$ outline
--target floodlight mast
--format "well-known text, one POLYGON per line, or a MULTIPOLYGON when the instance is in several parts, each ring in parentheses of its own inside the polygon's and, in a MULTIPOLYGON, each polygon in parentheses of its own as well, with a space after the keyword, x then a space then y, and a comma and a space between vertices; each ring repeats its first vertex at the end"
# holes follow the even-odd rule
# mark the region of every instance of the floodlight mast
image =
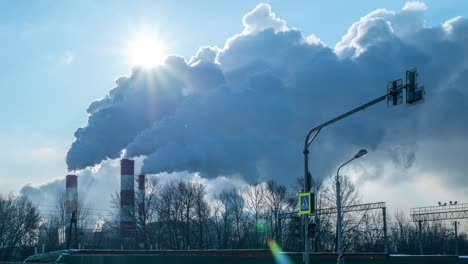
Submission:
MULTIPOLYGON (((389 97, 395 96, 410 85, 416 84, 415 79, 410 81, 407 80, 407 84, 401 86, 388 92, 384 95, 377 98, 354 109, 341 115, 334 118, 316 127, 310 129, 307 133, 305 139, 303 152, 304 156, 304 192, 310 192, 311 186, 311 179, 312 177, 309 171, 309 158, 308 156, 309 152, 308 148, 312 143, 320 132, 322 128, 324 128, 349 116, 365 109, 378 103, 383 101, 389 97)), ((308 230, 309 216, 304 214, 303 219, 304 226, 303 227, 304 249, 304 264, 310 264, 309 256, 310 252, 308 234, 308 230)), ((421 97, 417 99, 423 100, 424 93, 422 93, 421 97)), ((411 76, 416 78, 417 74, 411 76)), ((416 72, 415 69, 410 72, 416 72)), ((415 103, 411 100, 411 104, 415 103)), ((407 75, 408 77, 408 70, 407 75)), ((408 89, 407 94, 408 96, 408 89)))

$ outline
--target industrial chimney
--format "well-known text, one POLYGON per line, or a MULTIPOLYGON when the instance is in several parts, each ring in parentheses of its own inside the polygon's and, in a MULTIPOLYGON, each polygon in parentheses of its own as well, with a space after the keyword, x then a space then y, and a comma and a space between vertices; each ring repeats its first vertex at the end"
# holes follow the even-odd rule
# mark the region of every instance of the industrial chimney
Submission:
POLYGON ((145 208, 144 209, 145 183, 145 175, 142 174, 138 176, 138 213, 141 218, 144 214, 145 208))
POLYGON ((145 207, 145 175, 141 174, 138 177, 138 208, 139 224, 139 228, 138 243, 140 248, 144 248, 145 238, 145 207))
POLYGON ((73 212, 77 210, 77 200, 78 196, 77 189, 77 176, 75 175, 67 175, 66 177, 66 181, 65 208, 67 219, 68 223, 69 222, 72 216, 73 212))
POLYGON ((127 159, 121 159, 121 176, 120 207, 120 232, 122 238, 134 238, 136 233, 135 210, 135 206, 134 175, 134 161, 127 159))
MULTIPOLYGON (((67 241, 69 242, 72 234, 70 228, 70 224, 72 220, 72 216, 75 211, 75 219, 74 225, 75 223, 75 230, 76 228, 76 222, 77 200, 78 196, 77 189, 77 176, 75 175, 66 175, 66 180, 65 203, 65 213, 66 217, 65 230, 64 238, 65 238, 64 242, 67 241)), ((67 246, 68 248, 68 244, 67 242, 67 246)))

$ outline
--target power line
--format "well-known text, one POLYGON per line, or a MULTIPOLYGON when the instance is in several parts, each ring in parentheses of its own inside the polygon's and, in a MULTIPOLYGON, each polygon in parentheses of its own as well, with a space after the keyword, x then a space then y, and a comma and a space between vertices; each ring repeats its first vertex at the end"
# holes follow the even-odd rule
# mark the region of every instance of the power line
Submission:
MULTIPOLYGON (((84 210, 101 211, 114 212, 117 210, 107 209, 92 208, 88 207, 82 207, 83 211, 84 210)), ((57 208, 57 205, 48 205, 42 204, 38 204, 35 206, 42 207, 46 207, 57 208)))

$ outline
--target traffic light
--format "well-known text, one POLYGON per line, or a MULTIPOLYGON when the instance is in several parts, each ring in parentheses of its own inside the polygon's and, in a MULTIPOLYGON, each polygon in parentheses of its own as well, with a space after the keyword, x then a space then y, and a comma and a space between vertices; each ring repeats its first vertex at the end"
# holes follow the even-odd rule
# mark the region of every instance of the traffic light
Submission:
POLYGON ((308 226, 308 231, 309 237, 314 237, 315 235, 316 228, 316 224, 314 223, 309 223, 308 226))
POLYGON ((387 106, 395 106, 402 103, 403 99, 402 86, 402 81, 403 80, 399 79, 388 83, 387 86, 387 106))
POLYGON ((300 239, 301 237, 301 232, 300 217, 297 216, 293 218, 294 228, 294 236, 296 239, 300 239))
POLYGON ((406 103, 410 105, 412 105, 418 103, 422 103, 424 100, 424 87, 418 87, 417 78, 418 74, 416 69, 411 69, 413 70, 408 70, 406 73, 406 103))

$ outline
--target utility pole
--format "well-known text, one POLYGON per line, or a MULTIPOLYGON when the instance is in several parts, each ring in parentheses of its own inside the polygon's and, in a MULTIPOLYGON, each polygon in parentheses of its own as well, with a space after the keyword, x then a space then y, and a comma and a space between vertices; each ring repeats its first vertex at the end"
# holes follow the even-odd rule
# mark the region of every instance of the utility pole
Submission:
POLYGON ((77 232, 77 226, 76 211, 73 211, 71 219, 70 218, 70 223, 68 231, 67 241, 66 245, 66 249, 69 249, 70 244, 70 240, 73 226, 74 228, 74 235, 75 247, 79 246, 78 245, 77 232))
POLYGON ((389 254, 389 247, 388 243, 387 228, 386 211, 386 207, 383 207, 382 210, 383 223, 384 241, 384 250, 386 254, 389 254))
POLYGON ((342 221, 341 200, 341 191, 338 173, 337 171, 336 186, 336 196, 337 202, 336 200, 337 208, 337 248, 336 252, 338 253, 337 262, 337 264, 343 264, 343 248, 342 227, 342 221))
POLYGON ((458 255, 459 253, 458 237, 458 225, 457 227, 458 222, 456 220, 454 223, 455 231, 454 236, 455 234, 455 255, 458 255))
POLYGON ((422 231, 422 221, 420 221, 418 222, 419 230, 419 247, 420 255, 424 254, 423 253, 423 249, 422 242, 423 244, 422 231))

